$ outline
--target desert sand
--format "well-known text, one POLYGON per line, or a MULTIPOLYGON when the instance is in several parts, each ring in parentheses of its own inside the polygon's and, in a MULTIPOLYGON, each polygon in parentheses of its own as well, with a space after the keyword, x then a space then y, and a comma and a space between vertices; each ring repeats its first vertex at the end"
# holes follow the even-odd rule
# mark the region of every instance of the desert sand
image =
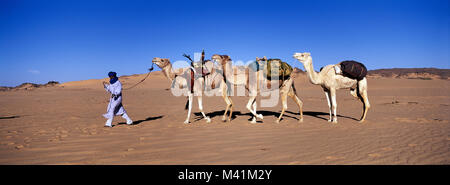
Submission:
MULTIPOLYGON (((415 79, 369 78, 369 98, 372 106, 364 123, 358 123, 362 110, 362 104, 352 97, 348 90, 339 90, 337 96, 339 124, 328 123, 328 107, 325 96, 320 87, 310 84, 305 74, 297 77, 295 84, 300 98, 304 103, 304 123, 298 123, 297 108, 293 101, 288 100, 288 111, 279 125, 274 122, 281 111, 281 104, 271 108, 258 108, 258 112, 264 114, 264 120, 255 124, 249 123, 250 113, 245 109, 246 97, 233 97, 235 118, 230 122, 221 122, 221 116, 226 106, 221 97, 204 97, 204 110, 212 119, 212 123, 206 123, 198 112, 196 99, 193 108, 195 115, 191 118, 192 124, 183 124, 187 112, 184 109, 186 98, 173 96, 169 91, 170 83, 160 72, 153 72, 146 81, 134 88, 123 92, 123 103, 128 113, 136 124, 128 126, 120 116, 115 118, 112 128, 104 128, 105 119, 101 115, 106 112, 109 96, 103 89, 101 82, 106 79, 96 79, 65 83, 52 87, 0 92, 0 164, 288 164, 292 165, 305 164, 450 164, 450 81, 441 79, 425 80, 415 79)), ((119 78, 125 88, 133 85, 146 75, 142 74, 119 78)))

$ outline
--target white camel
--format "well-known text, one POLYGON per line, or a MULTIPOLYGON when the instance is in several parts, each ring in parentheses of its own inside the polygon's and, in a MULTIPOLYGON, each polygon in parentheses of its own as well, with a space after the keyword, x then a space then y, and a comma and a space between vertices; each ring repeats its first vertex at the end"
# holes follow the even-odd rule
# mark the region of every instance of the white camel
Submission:
MULTIPOLYGON (((205 79, 199 76, 198 71, 195 75, 191 73, 191 70, 189 69, 177 74, 173 70, 172 65, 169 59, 165 59, 156 57, 151 61, 162 69, 163 74, 167 77, 172 84, 172 88, 176 88, 184 90, 188 96, 188 100, 186 105, 186 109, 188 109, 188 114, 186 120, 183 122, 186 124, 190 123, 190 119, 192 107, 193 95, 197 96, 198 100, 198 107, 206 122, 211 122, 210 117, 206 116, 203 110, 202 100, 205 79), (193 88, 189 83, 193 82, 193 88), (193 81, 190 80, 193 79, 193 81)), ((205 62, 203 67, 212 72, 204 77, 208 79, 209 85, 215 89, 220 88, 225 88, 225 90, 221 90, 226 93, 226 86, 222 83, 223 79, 222 75, 218 75, 214 67, 214 63, 209 60, 205 62)), ((231 104, 228 99, 224 97, 227 104, 231 104)), ((201 65, 199 62, 193 64, 194 66, 201 65)))
MULTIPOLYGON (((260 62, 263 61, 267 61, 267 58, 265 57, 261 59, 257 57, 255 62, 250 63, 246 68, 244 73, 235 73, 233 70, 232 63, 230 57, 226 55, 221 55, 215 54, 210 58, 214 61, 218 62, 222 66, 222 70, 224 75, 224 81, 226 85, 222 90, 228 90, 233 89, 235 85, 244 85, 249 92, 249 99, 246 107, 253 115, 251 123, 256 123, 256 118, 263 119, 263 114, 257 114, 256 109, 257 105, 256 102, 256 98, 260 93, 263 88, 267 82, 271 83, 278 82, 279 86, 280 93, 282 101, 282 109, 281 113, 275 123, 279 123, 284 113, 287 108, 287 96, 291 97, 298 106, 300 115, 299 123, 303 121, 303 114, 302 107, 303 103, 298 97, 294 85, 294 74, 292 73, 290 77, 286 79, 271 79, 269 82, 263 75, 263 68, 260 62)), ((224 119, 228 109, 230 109, 230 113, 229 117, 231 118, 232 112, 232 103, 231 98, 227 97, 228 92, 223 94, 229 99, 224 115, 224 119)))
POLYGON ((303 63, 305 69, 308 77, 311 83, 317 85, 321 85, 325 93, 329 107, 329 111, 330 117, 328 121, 330 122, 337 123, 337 117, 336 110, 337 106, 336 97, 336 89, 342 89, 351 88, 350 92, 354 97, 359 98, 363 105, 363 110, 360 122, 364 122, 370 105, 368 98, 367 91, 367 80, 365 77, 361 80, 357 80, 349 78, 337 73, 336 70, 335 65, 328 65, 324 67, 319 73, 315 72, 313 67, 311 54, 306 52, 304 53, 296 53, 292 56, 303 63), (334 115, 332 117, 332 110, 334 115), (353 87, 356 85, 355 90, 353 87))

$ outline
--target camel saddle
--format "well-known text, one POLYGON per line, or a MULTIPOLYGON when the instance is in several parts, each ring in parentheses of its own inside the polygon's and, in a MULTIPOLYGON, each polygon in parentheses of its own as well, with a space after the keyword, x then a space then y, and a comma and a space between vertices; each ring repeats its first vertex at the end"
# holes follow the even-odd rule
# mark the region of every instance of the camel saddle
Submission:
POLYGON ((197 68, 194 68, 196 75, 196 77, 201 77, 199 76, 203 77, 210 74, 210 72, 204 67, 203 66, 203 71, 201 67, 197 68))
POLYGON ((195 78, 196 79, 200 77, 204 77, 210 74, 210 73, 206 67, 201 65, 202 64, 194 63, 196 64, 192 64, 190 70, 190 78, 191 76, 190 83, 190 91, 193 93, 194 90, 193 90, 195 78))
POLYGON ((293 69, 290 65, 285 62, 284 62, 279 59, 269 59, 265 62, 264 66, 260 67, 263 69, 264 75, 268 80, 278 77, 278 79, 283 80, 284 82, 284 80, 289 78, 293 70, 293 69))
MULTIPOLYGON (((210 74, 210 73, 204 64, 202 66, 201 62, 196 62, 198 63, 194 63, 191 65, 193 69, 196 72, 194 72, 196 77, 203 77, 210 74)), ((205 60, 205 63, 209 61, 208 59, 206 62, 205 60)))
POLYGON ((248 68, 254 71, 258 71, 262 70, 267 80, 267 88, 271 89, 271 82, 272 78, 274 78, 278 77, 280 86, 281 88, 281 83, 282 85, 285 80, 289 79, 293 69, 288 63, 284 62, 279 59, 269 59, 265 61, 257 61, 253 62, 248 65, 248 68))
POLYGON ((367 69, 362 63, 351 60, 347 60, 340 63, 339 62, 338 68, 339 66, 342 74, 342 75, 349 78, 358 80, 358 81, 363 79, 367 74, 367 69))

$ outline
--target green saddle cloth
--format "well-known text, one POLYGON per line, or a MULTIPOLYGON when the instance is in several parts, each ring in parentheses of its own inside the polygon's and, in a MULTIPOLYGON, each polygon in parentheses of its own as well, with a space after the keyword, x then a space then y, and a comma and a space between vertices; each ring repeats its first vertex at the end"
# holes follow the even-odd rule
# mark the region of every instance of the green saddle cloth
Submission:
POLYGON ((273 78, 277 78, 281 80, 284 80, 289 78, 293 70, 293 69, 288 63, 284 62, 279 59, 269 59, 266 61, 262 61, 258 62, 256 61, 251 63, 249 66, 251 68, 255 71, 263 70, 263 73, 265 77, 269 80, 273 78))

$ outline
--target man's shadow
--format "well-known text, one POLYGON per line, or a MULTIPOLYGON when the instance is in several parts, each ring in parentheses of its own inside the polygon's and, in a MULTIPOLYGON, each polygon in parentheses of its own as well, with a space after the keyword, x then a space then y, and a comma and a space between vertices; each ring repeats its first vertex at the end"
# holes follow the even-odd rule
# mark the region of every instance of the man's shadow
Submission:
MULTIPOLYGON (((164 117, 163 115, 159 116, 153 117, 147 117, 146 119, 134 121, 133 122, 132 126, 133 125, 137 125, 143 122, 155 120, 160 119, 164 117)), ((126 122, 121 122, 116 125, 119 125, 126 124, 126 122)))

